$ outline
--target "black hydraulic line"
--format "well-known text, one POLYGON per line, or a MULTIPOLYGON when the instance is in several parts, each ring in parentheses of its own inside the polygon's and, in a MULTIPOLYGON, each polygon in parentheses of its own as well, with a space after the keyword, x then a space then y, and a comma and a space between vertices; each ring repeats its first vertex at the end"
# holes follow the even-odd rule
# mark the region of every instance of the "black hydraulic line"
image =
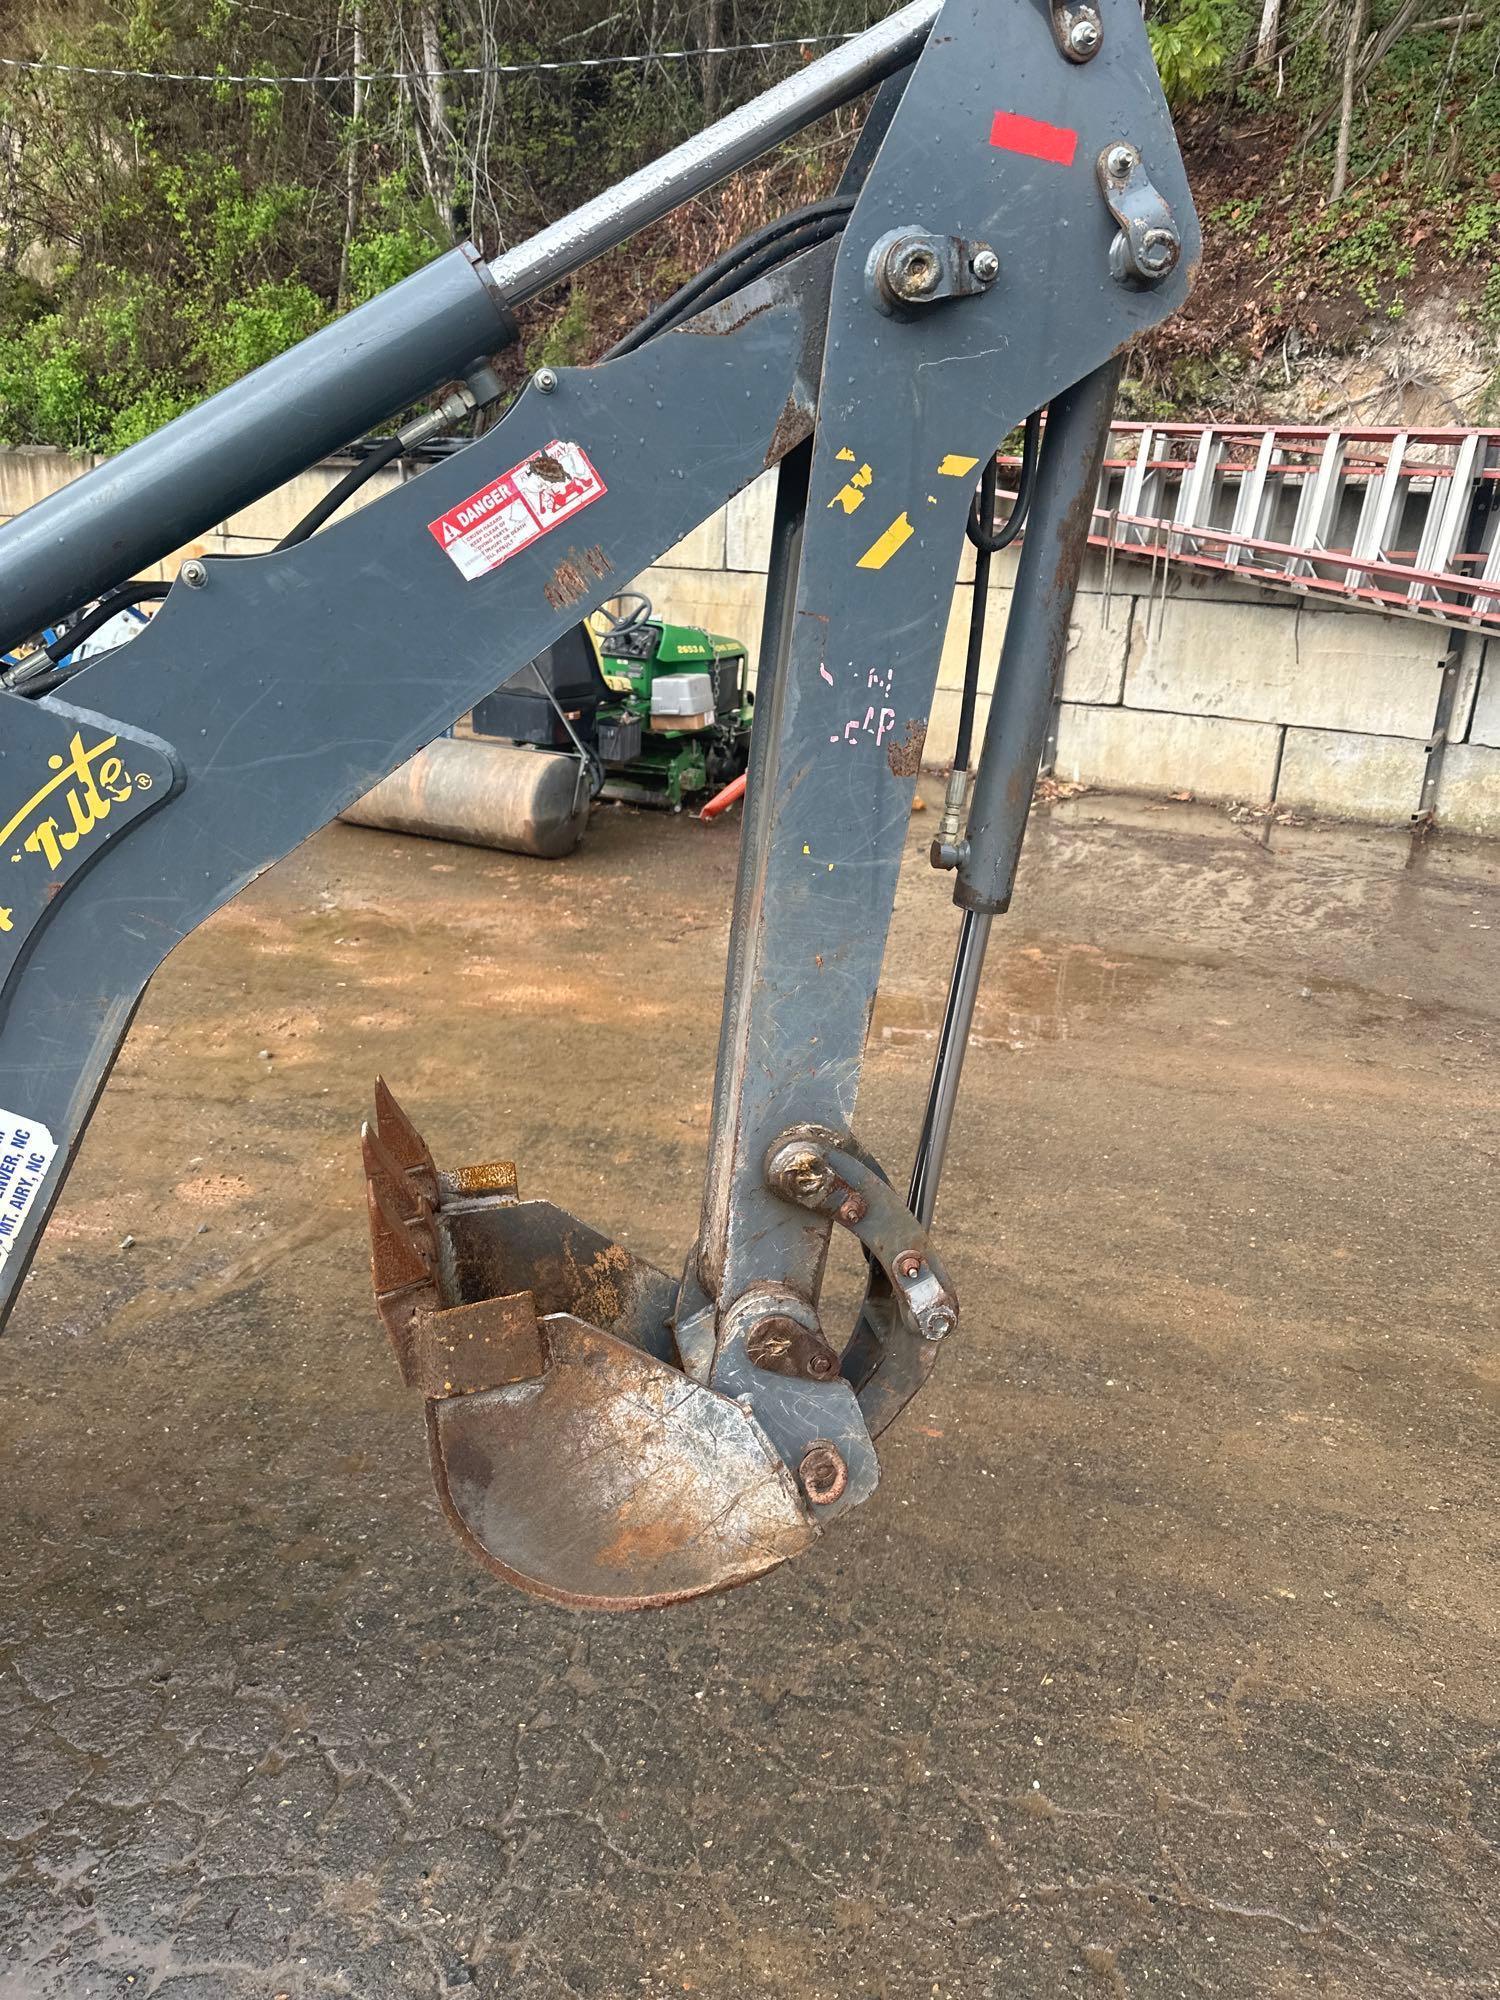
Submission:
POLYGON ((986 501, 981 486, 971 510, 966 533, 977 550, 992 555, 1011 545, 1018 537, 1025 523, 1034 492, 1040 456, 1041 414, 1039 410, 1028 416, 1025 425, 1022 461, 1016 495, 1005 521, 996 528, 993 521, 995 490, 993 486, 986 501))
POLYGON ((673 324, 702 312, 732 297, 751 283, 799 255, 839 235, 847 223, 847 216, 835 215, 810 224, 804 229, 767 246, 757 255, 721 277, 713 287, 693 299, 690 306, 674 319, 673 324))
POLYGON ((1038 410, 1026 418, 1022 460, 1017 490, 1006 520, 996 528, 993 515, 998 488, 998 459, 992 456, 978 485, 965 532, 976 550, 975 570, 964 681, 953 763, 955 771, 968 770, 984 641, 991 556, 1014 543, 1024 525, 1034 492, 1040 452, 1041 414, 1038 410))
MULTIPOLYGON (((843 228, 854 206, 854 196, 834 196, 776 219, 726 251, 619 341, 604 358, 632 351, 650 338, 728 296, 778 264, 822 242, 843 228)), ((381 441, 347 473, 273 548, 276 553, 305 542, 378 472, 402 455, 405 447, 399 434, 381 441)), ((164 599, 169 589, 165 583, 119 587, 73 628, 44 650, 55 663, 115 614, 137 602, 164 599)), ((40 674, 26 684, 27 693, 48 693, 71 675, 40 674)))
POLYGON ((515 336, 505 301, 472 250, 456 249, 359 307, 0 527, 0 649, 51 623, 64 606, 95 596, 188 542, 451 379, 465 379, 480 357, 488 357, 515 336))
POLYGON ((171 585, 158 581, 141 581, 123 585, 102 599, 73 625, 46 645, 43 650, 54 664, 62 660, 81 643, 122 611, 140 603, 165 600, 171 585))
POLYGON ((315 506, 275 545, 275 552, 288 549, 306 540, 347 502, 349 498, 377 472, 403 454, 404 446, 399 434, 384 440, 347 472, 320 502, 315 506))
POLYGON ((998 485, 998 459, 991 457, 976 493, 965 532, 975 549, 975 570, 964 680, 953 762, 955 772, 969 769, 973 728, 984 642, 991 557, 1015 541, 1025 522, 1034 493, 1040 452, 1041 412, 1034 412, 1026 419, 1022 461, 1016 496, 1005 521, 998 528, 993 524, 998 485))
POLYGON ((706 267, 623 336, 605 355, 606 360, 637 350, 645 342, 742 287, 777 264, 821 242, 843 227, 854 206, 853 196, 835 196, 777 218, 734 245, 706 267))
MULTIPOLYGON (((986 626, 991 550, 987 538, 974 536, 971 509, 970 538, 974 540, 976 552, 964 680, 952 765, 955 772, 967 772, 970 762, 973 729, 986 626)), ((998 464, 995 456, 990 456, 976 494, 980 520, 992 522, 998 481, 998 464)))
POLYGON ((8 690, 29 700, 55 691, 73 679, 89 663, 85 661, 63 666, 55 666, 14 683, 6 682, 8 690))
POLYGON ((469 245, 453 250, 0 528, 0 650, 48 624, 70 596, 98 594, 127 573, 159 559, 450 379, 462 378, 517 336, 512 309, 824 116, 910 66, 926 41, 941 0, 911 0, 909 4, 486 266, 469 245))

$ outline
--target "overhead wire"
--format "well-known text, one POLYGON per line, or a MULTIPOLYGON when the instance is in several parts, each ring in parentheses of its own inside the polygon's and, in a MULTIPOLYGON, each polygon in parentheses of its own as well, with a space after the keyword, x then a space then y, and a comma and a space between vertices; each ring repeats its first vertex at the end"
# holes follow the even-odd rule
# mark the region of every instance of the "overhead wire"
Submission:
POLYGON ((351 72, 322 72, 306 74, 242 74, 223 72, 175 72, 57 62, 52 60, 0 57, 0 67, 14 71, 133 81, 247 86, 256 88, 417 81, 467 77, 522 76, 591 69, 646 65, 748 53, 771 52, 839 44, 857 38, 859 30, 683 49, 654 50, 589 57, 540 59, 519 63, 486 63, 433 68, 363 69, 351 72))

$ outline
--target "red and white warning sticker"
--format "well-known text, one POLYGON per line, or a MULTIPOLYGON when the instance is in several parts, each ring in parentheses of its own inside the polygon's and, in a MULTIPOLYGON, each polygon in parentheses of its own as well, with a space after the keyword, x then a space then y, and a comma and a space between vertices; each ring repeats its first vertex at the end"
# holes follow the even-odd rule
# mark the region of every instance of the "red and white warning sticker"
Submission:
POLYGON ((534 541, 606 493, 606 485, 580 444, 555 440, 428 524, 430 532, 465 578, 472 580, 491 572, 534 541))

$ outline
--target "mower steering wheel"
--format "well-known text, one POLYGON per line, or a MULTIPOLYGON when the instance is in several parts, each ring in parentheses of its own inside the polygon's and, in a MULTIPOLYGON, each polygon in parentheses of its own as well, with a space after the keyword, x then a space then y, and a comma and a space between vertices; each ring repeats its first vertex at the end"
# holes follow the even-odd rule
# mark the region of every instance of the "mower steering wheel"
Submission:
POLYGON ((607 600, 590 615, 589 624, 599 637, 604 637, 649 621, 653 616, 653 607, 650 599, 640 592, 625 592, 607 600), (606 621, 602 628, 594 623, 600 617, 606 621))

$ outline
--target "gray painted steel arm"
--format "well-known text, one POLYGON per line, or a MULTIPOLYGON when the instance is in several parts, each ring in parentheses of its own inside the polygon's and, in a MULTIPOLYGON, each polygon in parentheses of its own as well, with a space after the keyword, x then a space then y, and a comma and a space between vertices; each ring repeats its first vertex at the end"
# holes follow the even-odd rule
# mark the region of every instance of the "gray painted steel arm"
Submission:
POLYGON ((179 584, 138 639, 84 668, 58 697, 0 701, 0 1126, 0 1313, 7 1310, 143 988, 173 946, 239 890, 436 735, 806 435, 812 422, 831 256, 828 248, 810 252, 682 331, 596 369, 561 370, 552 394, 530 390, 487 437, 299 547, 251 559, 209 559, 203 588, 179 584), (469 509, 505 528, 489 498, 514 467, 542 495, 578 446, 592 474, 550 526, 489 572, 469 579, 444 549, 441 524, 469 509))
MULTIPOLYGON (((1087 376, 1181 301, 1198 248, 1190 197, 1135 0, 1105 6, 1103 48, 1085 68, 1061 59, 1045 12, 1026 1, 949 0, 908 85, 839 249, 795 602, 775 626, 780 651, 757 713, 701 1235, 683 1320, 717 1327, 706 1379, 732 1394, 753 1385, 757 1415, 791 1464, 816 1439, 835 1443, 850 1472, 846 1489, 824 1514, 864 1499, 876 1478, 875 1456, 850 1383, 756 1379, 747 1359, 757 1319, 816 1304, 829 1232, 769 1181, 765 1163, 781 1135, 797 1127, 852 1132, 863 1056, 970 501, 981 465, 1014 424, 1087 376), (1127 140, 1175 217, 1184 253, 1174 273, 1150 288, 1118 282, 1111 265, 1117 224, 1098 188, 1097 162, 1127 140), (876 309, 870 276, 885 243, 919 229, 993 249, 1000 275, 988 288, 913 308, 876 309)), ((1056 562, 1069 600, 1086 523, 1057 520, 1030 559, 1056 562)))

